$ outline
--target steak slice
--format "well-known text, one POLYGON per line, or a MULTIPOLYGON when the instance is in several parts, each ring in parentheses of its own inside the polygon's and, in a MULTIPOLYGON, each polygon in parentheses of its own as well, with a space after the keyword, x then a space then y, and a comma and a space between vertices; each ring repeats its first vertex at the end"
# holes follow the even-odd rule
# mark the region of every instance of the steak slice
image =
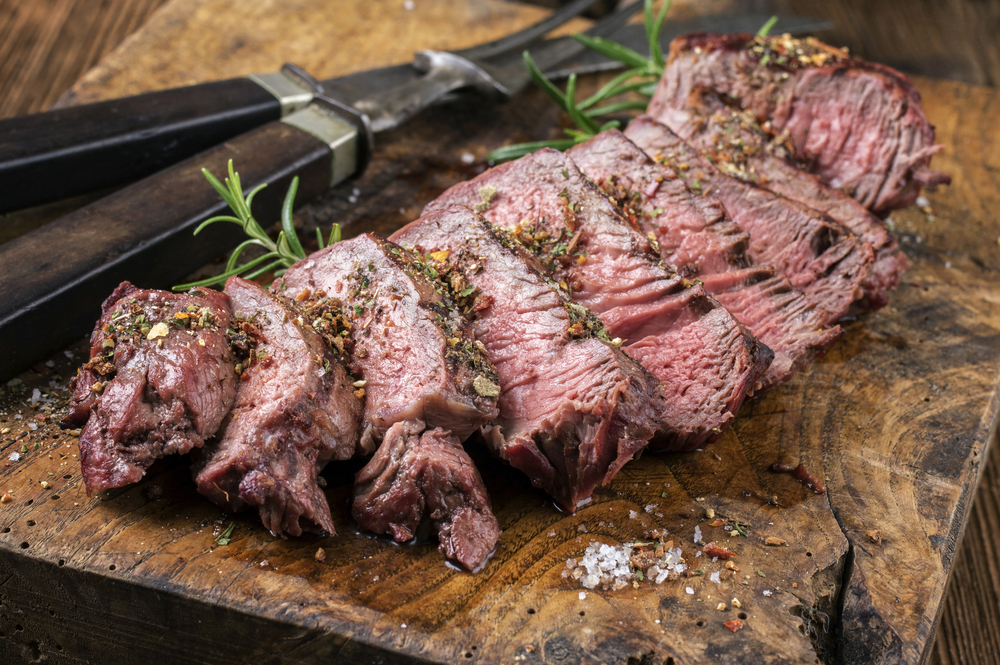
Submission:
POLYGON ((138 289, 124 281, 102 305, 102 314, 91 336, 91 359, 72 380, 73 397, 69 413, 63 421, 62 427, 84 427, 79 439, 82 474, 89 494, 138 482, 155 460, 170 454, 182 454, 203 446, 206 439, 215 434, 232 404, 237 390, 234 361, 226 336, 231 314, 227 295, 208 289, 196 289, 186 294, 138 289))
POLYGON ((934 130, 922 111, 919 94, 905 75, 887 66, 863 61, 811 38, 800 40, 787 35, 770 37, 697 33, 673 40, 666 69, 647 111, 652 116, 661 117, 667 108, 682 108, 697 89, 710 89, 735 100, 742 109, 750 110, 769 133, 790 140, 797 157, 826 184, 839 188, 879 215, 914 203, 922 186, 950 182, 950 176, 930 170, 931 156, 942 148, 934 145, 934 130))
POLYGON ((648 237, 628 222, 612 202, 593 186, 567 156, 554 150, 546 149, 496 167, 474 179, 454 186, 426 208, 426 212, 455 204, 484 209, 483 215, 493 223, 509 229, 568 289, 573 301, 588 308, 600 317, 611 337, 627 340, 622 348, 662 382, 664 394, 663 433, 657 437, 656 446, 680 451, 700 447, 717 438, 734 418, 747 394, 753 392, 774 355, 698 285, 684 279, 664 263, 648 237), (483 205, 484 191, 489 193, 489 203, 483 205))
POLYGON ((476 347, 468 325, 432 272, 419 258, 385 240, 366 234, 330 246, 293 265, 273 287, 311 307, 326 297, 343 301, 349 345, 348 368, 364 382, 366 428, 361 445, 369 453, 388 428, 403 420, 422 421, 430 428, 443 427, 462 440, 497 415, 496 395, 483 386, 496 384, 496 375, 484 352, 476 347))
POLYGON ((726 106, 715 93, 704 91, 692 95, 686 107, 666 109, 659 119, 685 141, 710 158, 713 164, 726 175, 754 184, 825 214, 839 222, 862 241, 871 245, 876 254, 872 274, 863 285, 868 305, 876 309, 888 303, 887 291, 896 287, 901 273, 909 264, 895 240, 879 219, 858 202, 839 190, 824 185, 817 176, 797 167, 793 160, 794 152, 788 141, 778 142, 767 135, 757 123, 752 113, 726 106))
POLYGON ((782 275, 775 275, 772 266, 754 266, 746 252, 750 242, 749 235, 730 220, 723 206, 713 196, 695 196, 671 168, 652 160, 643 150, 656 154, 663 142, 670 137, 669 130, 651 118, 641 117, 632 122, 625 132, 626 141, 617 131, 604 132, 594 139, 589 149, 595 156, 585 168, 601 187, 619 199, 637 202, 629 207, 631 216, 646 230, 655 234, 663 254, 685 276, 702 281, 708 291, 775 353, 775 358, 763 379, 765 389, 788 381, 795 372, 823 353, 843 333, 839 326, 827 326, 828 314, 814 305, 782 275), (599 154, 608 166, 599 171, 599 154))
POLYGON ((863 285, 872 273, 874 254, 871 246, 860 241, 836 221, 802 205, 722 173, 705 157, 661 124, 662 130, 653 151, 641 145, 654 159, 671 167, 695 194, 710 194, 721 202, 736 223, 750 234, 749 254, 753 259, 773 266, 788 277, 794 287, 804 292, 811 301, 829 313, 828 322, 833 323, 846 314, 854 301, 864 298, 863 285))
POLYGON ((473 301, 468 306, 477 341, 485 346, 499 376, 499 416, 482 430, 488 445, 496 455, 524 473, 570 513, 590 497, 598 483, 606 483, 641 449, 660 427, 658 416, 664 409, 658 381, 611 343, 600 321, 585 308, 572 302, 561 288, 544 275, 540 264, 510 235, 466 208, 455 205, 416 220, 393 235, 393 240, 434 256, 439 271, 473 301))
POLYGON ((406 542, 415 537, 422 522, 430 521, 437 533, 440 551, 447 557, 474 571, 484 564, 495 547, 501 533, 479 474, 460 442, 453 434, 440 428, 424 431, 424 423, 401 421, 390 428, 377 452, 355 478, 354 516, 361 528, 374 533, 391 534, 397 542, 406 542))
POLYGON ((236 511, 256 506, 264 525, 275 537, 298 536, 307 530, 335 533, 329 506, 316 476, 328 461, 354 457, 360 433, 363 404, 354 394, 351 377, 320 335, 306 324, 300 313, 256 283, 232 276, 225 285, 235 313, 231 338, 236 348, 242 347, 241 369, 242 379, 231 414, 226 418, 216 443, 209 445, 193 470, 199 492, 227 510, 236 511))

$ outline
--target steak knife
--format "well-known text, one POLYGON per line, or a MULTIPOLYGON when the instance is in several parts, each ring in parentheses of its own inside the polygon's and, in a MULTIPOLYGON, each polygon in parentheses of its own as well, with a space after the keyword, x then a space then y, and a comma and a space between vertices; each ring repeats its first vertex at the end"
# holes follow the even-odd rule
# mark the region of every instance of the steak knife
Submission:
MULTIPOLYGON (((160 91, 0 120, 0 213, 36 205, 133 182, 221 142, 305 108, 318 93, 350 105, 364 97, 411 83, 426 72, 419 58, 414 63, 391 66, 318 81, 297 66, 286 64, 281 71, 160 91)), ((770 18, 766 13, 742 13, 730 15, 709 16, 667 23, 660 36, 664 49, 675 36, 696 31, 721 32, 754 32, 770 18)), ((619 68, 621 64, 592 51, 584 51, 544 71, 550 79, 619 68)), ((648 56, 648 42, 642 25, 629 25, 612 34, 611 39, 648 56)), ((829 22, 803 17, 781 17, 777 28, 796 35, 830 28, 829 22)), ((573 40, 564 37, 541 41, 540 46, 573 40)))

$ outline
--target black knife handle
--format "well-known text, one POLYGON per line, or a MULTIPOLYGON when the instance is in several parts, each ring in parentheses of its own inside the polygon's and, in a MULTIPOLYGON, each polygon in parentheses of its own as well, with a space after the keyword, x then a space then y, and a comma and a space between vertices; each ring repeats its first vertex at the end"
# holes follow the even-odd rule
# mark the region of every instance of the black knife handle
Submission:
POLYGON ((212 224, 194 238, 192 232, 204 219, 223 213, 227 206, 201 173, 203 167, 222 179, 232 158, 246 192, 262 183, 269 184, 253 200, 253 214, 266 227, 279 218, 280 206, 293 175, 301 177, 296 202, 314 198, 330 186, 334 172, 345 168, 335 165, 335 158, 355 159, 366 147, 357 150, 343 141, 336 147, 289 123, 305 110, 237 137, 0 246, 0 375, 6 378, 90 332, 99 314, 101 301, 124 279, 146 288, 168 288, 233 247, 244 237, 236 224, 212 224))
POLYGON ((14 210, 135 181, 230 138, 281 117, 281 104, 274 95, 249 79, 239 78, 155 92, 0 120, 0 213, 14 210))

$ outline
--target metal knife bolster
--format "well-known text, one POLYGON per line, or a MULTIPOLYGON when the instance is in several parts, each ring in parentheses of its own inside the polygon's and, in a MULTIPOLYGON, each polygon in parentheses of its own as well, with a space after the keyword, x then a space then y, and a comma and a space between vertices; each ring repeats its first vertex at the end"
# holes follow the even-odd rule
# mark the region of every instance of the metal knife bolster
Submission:
POLYGON ((373 135, 368 116, 351 107, 317 93, 311 93, 308 105, 283 118, 281 122, 297 128, 315 137, 330 147, 332 160, 329 185, 333 186, 356 174, 363 172, 370 160, 374 145, 373 135))
POLYGON ((305 107, 313 100, 314 96, 324 92, 321 84, 304 70, 291 63, 284 63, 280 71, 261 74, 251 74, 245 78, 255 83, 274 96, 281 106, 281 116, 284 117, 305 107))

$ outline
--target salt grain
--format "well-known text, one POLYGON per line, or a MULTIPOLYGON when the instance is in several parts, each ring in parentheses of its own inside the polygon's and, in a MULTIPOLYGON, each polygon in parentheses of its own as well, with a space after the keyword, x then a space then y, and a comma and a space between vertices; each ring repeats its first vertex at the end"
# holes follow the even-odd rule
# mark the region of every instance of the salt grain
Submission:
POLYGON ((685 591, 688 595, 694 595, 694 591, 693 588, 689 587, 687 587, 686 586, 685 591))
POLYGON ((763 593, 764 596, 768 597, 772 596, 772 591, 770 590, 764 590, 763 593))
POLYGON ((16 452, 12 452, 9 457, 9 460, 15 462, 20 461, 21 457, 20 453, 16 452))
POLYGON ((699 526, 695 526, 694 530, 694 534, 693 543, 701 543, 703 542, 702 538, 702 534, 701 530, 699 526))
MULTIPOLYGON (((585 588, 592 589, 598 587, 615 590, 623 588, 635 579, 635 574, 631 566, 633 548, 631 544, 613 546, 593 541, 586 549, 578 564, 575 559, 567 559, 563 576, 578 579, 585 588)), ((644 578, 661 585, 672 573, 675 577, 685 571, 687 567, 680 548, 669 548, 645 570, 644 578)))
POLYGON ((460 158, 463 164, 467 165, 472 164, 475 160, 475 156, 468 152, 463 152, 460 158))
POLYGON ((651 514, 652 514, 654 510, 658 507, 658 504, 647 504, 644 509, 646 513, 651 514))
POLYGON ((919 207, 925 207, 929 205, 929 200, 923 196, 919 196, 916 200, 916 205, 919 207))
POLYGON ((581 600, 585 600, 587 595, 586 592, 581 591, 580 593, 579 591, 579 599, 581 600))
POLYGON ((720 577, 720 573, 717 571, 710 574, 710 581, 717 583, 717 584, 721 582, 720 577))

